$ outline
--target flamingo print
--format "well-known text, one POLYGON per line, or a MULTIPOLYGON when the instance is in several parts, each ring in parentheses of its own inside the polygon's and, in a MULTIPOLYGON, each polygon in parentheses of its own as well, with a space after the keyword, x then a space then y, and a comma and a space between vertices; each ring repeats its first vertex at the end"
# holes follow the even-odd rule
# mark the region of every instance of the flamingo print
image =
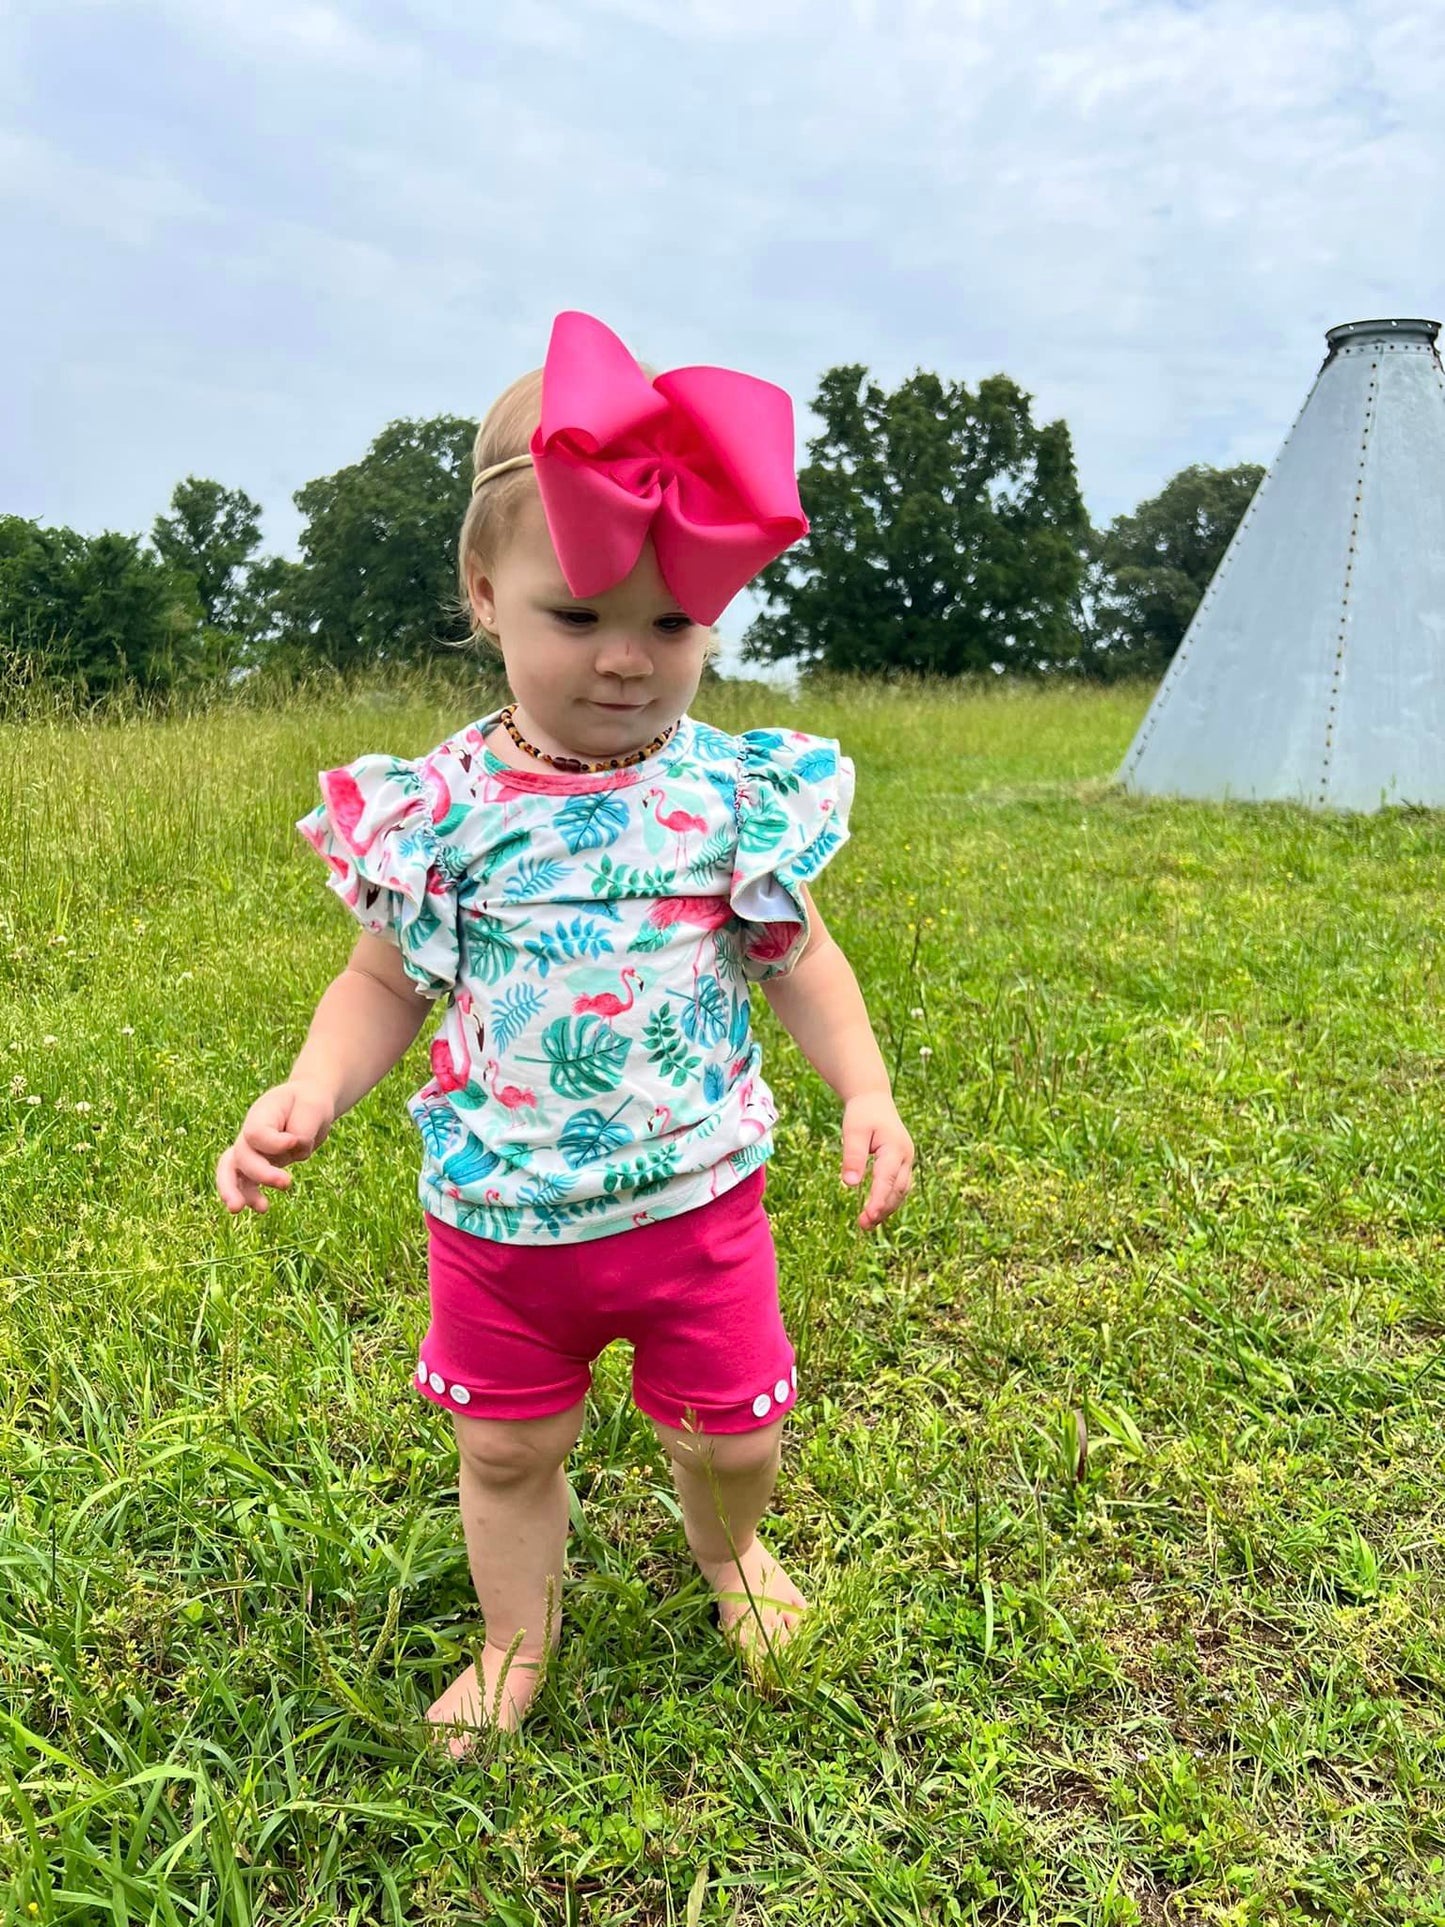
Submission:
POLYGON ((366 806, 366 797, 348 768, 343 767, 319 773, 319 787, 329 815, 346 848, 363 855, 375 840, 379 830, 363 840, 356 834, 366 806))
POLYGON ((845 837, 848 789, 833 740, 784 730, 752 732, 748 743, 700 727, 685 748, 593 814, 566 815, 569 798, 510 758, 491 713, 416 759, 372 757, 321 775, 322 807, 307 835, 362 924, 418 950, 449 991, 429 1052, 428 1084, 412 1107, 426 1144, 428 1189, 450 1219, 483 1235, 569 1241, 601 1231, 653 1225, 761 1169, 777 1119, 749 1015, 750 978, 787 966, 806 921, 795 890, 744 893, 763 843, 774 865, 799 837, 816 841, 820 862, 845 837), (766 813, 740 858, 734 829, 749 808, 766 813), (524 943, 530 926, 557 923, 556 943, 524 943), (557 965, 544 976, 527 960, 541 950, 557 965), (666 1009, 652 1034, 643 1021, 666 1009))
POLYGON ((451 792, 444 776, 433 760, 423 765, 423 783, 429 799, 433 826, 440 826, 450 815, 453 805, 451 792))
POLYGON ((429 1056, 435 1090, 448 1095, 465 1088, 469 1080, 465 1070, 459 1070, 450 1048, 450 1044, 443 1032, 439 1032, 431 1041, 429 1056))
POLYGON ((486 1071, 491 1079, 491 1093, 510 1113, 527 1106, 536 1109, 537 1103, 535 1093, 529 1089, 522 1089, 516 1086, 499 1084, 500 1067, 496 1059, 491 1059, 486 1066, 486 1071))
POLYGON ((429 1051, 430 1063, 436 1088, 446 1094, 465 1089, 471 1082, 474 1063, 468 1040, 468 1024, 474 1028, 478 1046, 484 1034, 483 1029, 474 1012, 474 1000, 471 992, 459 986, 454 993, 454 1005, 458 1013, 458 1020, 455 1026, 459 1037, 461 1054, 460 1061, 453 1051, 448 1033, 452 1026, 450 1012, 447 1021, 432 1040, 429 1051))
POLYGON ((753 1108, 756 1091, 755 1080, 750 1077, 738 1093, 741 1113, 738 1124, 739 1134, 745 1142, 759 1140, 766 1135, 775 1119, 767 1115, 766 1108, 760 1116, 753 1108))
POLYGON ((620 981, 625 984, 630 977, 634 984, 628 988, 625 1000, 611 992, 578 996, 574 1001, 573 1008, 574 1014, 594 1014, 602 1016, 611 1025, 613 1019, 634 1007, 636 989, 640 987, 640 977, 635 967, 629 965, 620 972, 620 981))
POLYGON ((769 963, 781 960, 786 956, 800 935, 801 923, 776 921, 755 926, 745 946, 745 954, 754 963, 769 963))
POLYGON ((700 929, 703 935, 693 958, 692 975, 695 984, 700 973, 702 957, 708 938, 733 920, 734 913, 727 899, 714 896, 678 896, 658 899, 647 914, 647 922, 657 929, 667 930, 683 924, 700 929))
POLYGON ((644 812, 650 803, 656 823, 679 838, 684 859, 687 851, 687 839, 693 835, 705 835, 708 827, 705 818, 678 808, 664 812, 665 794, 660 788, 651 788, 645 793, 643 801, 644 812))
MULTIPOLYGON (((756 1100, 758 1095, 755 1077, 749 1077, 738 1091, 739 1115, 737 1128, 741 1145, 762 1140, 776 1121, 776 1114, 766 1104, 759 1106, 756 1100)), ((710 1197, 717 1198, 718 1186, 725 1167, 731 1164, 731 1157, 720 1160, 713 1168, 709 1190, 710 1197)), ((740 1065, 734 1065, 735 1072, 740 1065)))
POLYGON ((725 925, 733 915, 729 902, 723 897, 676 896, 658 899, 647 914, 647 921, 659 929, 669 929, 681 922, 710 932, 725 925))

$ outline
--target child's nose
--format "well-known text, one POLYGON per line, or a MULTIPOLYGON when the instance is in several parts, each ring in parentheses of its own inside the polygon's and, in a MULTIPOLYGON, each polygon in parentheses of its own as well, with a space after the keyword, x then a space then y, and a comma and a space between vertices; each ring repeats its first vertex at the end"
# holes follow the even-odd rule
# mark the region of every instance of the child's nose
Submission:
POLYGON ((632 636, 616 635, 605 639, 596 659, 597 668, 603 674, 637 678, 650 674, 651 656, 632 636))

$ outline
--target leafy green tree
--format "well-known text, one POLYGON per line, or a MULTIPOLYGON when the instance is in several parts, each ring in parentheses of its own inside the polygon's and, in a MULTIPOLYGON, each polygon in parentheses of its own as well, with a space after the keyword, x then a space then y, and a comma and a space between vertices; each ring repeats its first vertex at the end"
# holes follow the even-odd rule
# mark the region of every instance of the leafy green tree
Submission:
POLYGON ((862 365, 845 365, 825 372, 813 405, 825 427, 807 446, 811 460, 799 478, 811 534, 759 576, 765 609, 743 637, 743 655, 867 673, 899 671, 954 675, 991 669, 1039 670, 1069 660, 1077 653, 1076 607, 1087 527, 1066 423, 1034 424, 1028 395, 1003 374, 984 379, 975 391, 919 370, 890 394, 869 380, 862 365))
POLYGON ((1242 464, 1225 470, 1194 464, 1174 476, 1160 492, 1095 536, 1086 590, 1085 650, 1079 665, 1086 674, 1104 680, 1130 676, 1158 678, 1167 667, 1265 472, 1258 464, 1242 464))
POLYGON ((245 595, 247 577, 260 541, 260 505, 242 491, 226 489, 217 481, 190 476, 176 486, 171 499, 171 515, 156 517, 151 538, 158 555, 176 572, 187 574, 193 580, 206 623, 214 628, 235 633, 241 626, 241 604, 245 595))
POLYGON ((252 561, 234 598, 232 615, 246 665, 288 666, 292 671, 302 669, 315 653, 314 637, 309 626, 309 593, 306 566, 301 562, 276 555, 263 555, 252 561))
POLYGON ((288 648, 305 648, 339 668, 370 662, 422 659, 434 652, 437 638, 461 639, 469 630, 455 609, 455 551, 469 490, 475 422, 443 415, 429 420, 393 420, 377 437, 361 460, 301 488, 293 498, 307 520, 301 540, 304 572, 286 585, 288 648))
POLYGON ((194 584, 134 538, 110 531, 91 538, 65 527, 51 528, 13 516, 0 518, 0 636, 47 680, 75 685, 93 696, 128 682, 145 691, 156 691, 201 680, 207 672, 207 649, 194 584))

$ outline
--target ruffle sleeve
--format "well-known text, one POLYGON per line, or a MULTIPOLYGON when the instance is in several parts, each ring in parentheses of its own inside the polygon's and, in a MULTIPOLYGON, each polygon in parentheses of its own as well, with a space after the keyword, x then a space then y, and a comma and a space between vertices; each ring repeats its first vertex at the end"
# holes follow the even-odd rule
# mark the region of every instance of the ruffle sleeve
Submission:
POLYGON ((455 988, 460 963, 457 885, 466 868, 464 855, 444 834, 462 814, 453 805, 444 774, 431 756, 414 761, 385 754, 367 754, 346 765, 317 773, 323 801, 294 825, 328 865, 327 884, 367 931, 396 943, 418 993, 435 1001, 455 988))
POLYGON ((795 732, 757 730, 742 732, 737 791, 738 844, 730 893, 731 907, 744 924, 743 975, 758 982, 789 973, 807 945, 811 927, 799 887, 813 879, 849 837, 848 820, 856 774, 852 760, 842 755, 836 740, 795 732))

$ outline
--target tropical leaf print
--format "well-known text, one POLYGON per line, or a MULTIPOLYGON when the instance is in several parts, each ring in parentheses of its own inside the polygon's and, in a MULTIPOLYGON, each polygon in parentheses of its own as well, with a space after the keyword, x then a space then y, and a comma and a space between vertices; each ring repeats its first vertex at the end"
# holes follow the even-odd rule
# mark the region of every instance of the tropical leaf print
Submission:
POLYGON ((616 1035, 601 1018, 590 1015, 579 1018, 559 1018, 545 1028, 541 1040, 546 1059, 524 1059, 520 1061, 547 1062, 552 1089, 564 1096, 582 1099, 614 1091, 620 1083, 632 1039, 616 1035))
POLYGON ((734 1055, 741 1053, 747 1041, 750 1027, 750 1008, 748 996, 745 994, 734 999, 729 1032, 729 1046, 734 1055))
POLYGON ((779 867, 777 873, 781 881, 808 881, 820 870, 842 841, 841 834, 830 824, 824 826, 802 852, 779 867))
POLYGON ((639 1197, 662 1189, 676 1171, 679 1154, 676 1144, 651 1146, 634 1158, 626 1160, 609 1170, 604 1179, 604 1189, 611 1194, 628 1189, 639 1197))
POLYGON ((731 761, 736 753, 736 745, 733 739, 713 725, 694 719, 693 724, 693 748, 695 756, 715 761, 731 761))
POLYGON ((673 940, 674 927, 658 925, 645 921, 627 946, 627 954, 650 953, 663 949, 673 940))
POLYGON ((400 857, 420 857, 429 867, 437 852, 436 837, 428 824, 423 828, 404 833, 396 838, 395 849, 400 857))
MULTIPOLYGON (((643 790, 509 794, 503 804, 437 783, 427 767, 387 765, 383 798, 395 821, 398 793, 410 803, 384 852, 395 868, 379 886, 348 880, 359 917, 393 916, 409 971, 420 976, 444 943, 462 942, 458 994, 469 992, 469 1082, 451 1089, 458 1065, 408 1103, 427 1148, 423 1195, 431 1208, 479 1236, 550 1246, 665 1217, 707 1190, 708 1164, 722 1188, 763 1162, 773 1146, 761 1097, 740 1118, 735 1098, 760 1065, 748 999, 752 929, 729 912, 733 880, 768 873, 794 894, 847 839, 834 828, 840 757, 832 741, 778 730, 727 734, 688 722, 680 755, 665 768, 664 801, 690 813, 692 833, 663 835, 643 790), (427 885, 418 904, 396 898, 401 876, 427 885), (603 1016, 631 987, 629 1016, 603 1016)), ((359 824, 384 773, 358 778, 349 820, 359 824)))
POLYGON ((701 1068, 701 1056, 688 1050, 680 1031, 670 1002, 664 1002, 652 1014, 644 1028, 643 1041, 651 1063, 656 1066, 661 1076, 680 1090, 701 1068))
POLYGON ((588 867, 593 895, 597 898, 666 896, 672 892, 674 879, 670 871, 659 865, 647 870, 623 863, 614 863, 610 857, 604 855, 588 867))
POLYGON ((523 1213, 519 1207, 494 1203, 477 1204, 461 1204, 457 1206, 460 1228, 474 1234, 497 1241, 506 1241, 514 1237, 522 1223, 523 1213))
POLYGON ((468 873, 470 860, 465 850, 453 843, 445 842, 438 845, 433 856, 433 867, 455 885, 460 885, 468 873))
POLYGON ((727 1161, 735 1171, 741 1175, 745 1175, 767 1160, 771 1152, 769 1140, 765 1137, 741 1147, 730 1155, 727 1161))
POLYGON ((502 1161, 498 1154, 489 1150, 472 1137, 469 1142, 440 1161, 440 1167, 444 1177, 459 1186, 475 1183, 491 1176, 500 1166, 502 1161))
POLYGON ((486 1034, 498 1051, 505 1052, 544 1006, 545 998, 540 989, 526 982, 512 984, 491 1006, 486 1034))
POLYGON ((432 1158, 439 1161, 467 1135, 465 1128, 447 1104, 423 1104, 418 1105, 416 1121, 426 1149, 432 1158))
POLYGON ((573 796, 555 819, 556 826, 571 854, 576 855, 585 850, 604 848, 618 839, 628 822, 628 810, 625 802, 612 791, 601 791, 573 796))
POLYGON ((770 800, 759 806, 741 813, 738 836, 738 848, 752 852, 766 851, 776 845, 787 832, 789 819, 782 809, 770 800))
POLYGON ((706 769, 705 775, 720 799, 726 806, 731 817, 735 809, 737 786, 737 767, 731 762, 725 767, 712 766, 706 769))
POLYGON ((565 865, 556 859, 532 858, 519 863, 513 877, 509 879, 505 895, 509 899, 524 900, 556 894, 567 873, 565 865))
POLYGON ((600 1194, 589 1198, 558 1205, 537 1204, 532 1207, 539 1226, 555 1238, 560 1239, 564 1230, 585 1218, 607 1208, 608 1198, 600 1194))
POLYGON ((454 802, 440 821, 433 825, 438 837, 448 837, 465 822, 470 812, 470 806, 463 802, 454 802))
POLYGON ((408 759, 394 759, 394 778, 400 788, 404 791, 415 796, 422 796, 425 792, 425 784, 420 770, 415 763, 408 759))
POLYGON ((728 1006, 721 985, 716 977, 704 975, 697 980, 692 996, 682 1009, 681 1018, 682 1029, 690 1040, 704 1049, 711 1049, 724 1035, 728 1027, 728 1006))
POLYGON ((539 1210, 551 1208, 563 1202, 576 1183, 575 1178, 561 1173, 550 1173, 533 1178, 520 1188, 518 1196, 520 1202, 539 1210))
POLYGON ((710 833, 695 856, 682 868, 681 876, 690 881, 699 881, 714 869, 730 865, 736 842, 734 827, 729 823, 710 833))
POLYGON ((476 912, 466 924, 466 941, 474 973, 485 984, 496 984, 507 976, 516 963, 516 948, 507 936, 503 924, 497 919, 484 912, 476 912))
POLYGON ((489 880, 507 863, 531 844, 531 833, 525 829, 518 828, 504 832, 495 842, 489 846, 477 867, 477 875, 484 880, 489 880))
POLYGON ((420 951, 440 927, 440 922, 432 908, 429 898, 425 898, 422 904, 410 918, 401 924, 401 936, 406 949, 414 954, 420 951))
POLYGON ((838 756, 836 751, 829 747, 817 747, 807 751, 799 757, 793 767, 793 772, 800 781, 806 783, 817 783, 835 774, 838 767, 838 756))
POLYGON ((630 1098, 608 1117, 596 1108, 589 1108, 575 1114, 559 1137, 559 1148, 566 1162, 574 1170, 605 1157, 633 1141, 634 1134, 630 1127, 618 1121, 630 1098))
POLYGON ((589 917, 577 916, 569 923, 559 923, 527 940, 524 947, 536 963, 539 976, 545 978, 552 967, 585 959, 595 960, 613 951, 612 939, 599 923, 589 917))

